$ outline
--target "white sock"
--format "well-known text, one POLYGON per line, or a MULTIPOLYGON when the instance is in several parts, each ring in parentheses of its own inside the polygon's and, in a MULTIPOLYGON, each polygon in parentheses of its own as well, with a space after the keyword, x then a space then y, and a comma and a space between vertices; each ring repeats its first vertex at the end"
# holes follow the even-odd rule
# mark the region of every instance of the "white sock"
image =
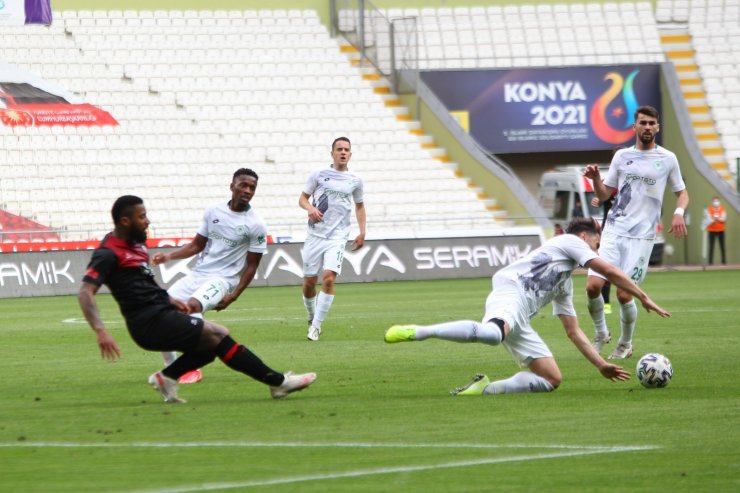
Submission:
POLYGON ((600 293, 597 298, 592 299, 588 297, 588 311, 593 321, 596 332, 603 335, 606 335, 608 331, 604 311, 604 301, 603 297, 600 293))
POLYGON ((634 299, 627 303, 620 305, 621 309, 620 311, 621 329, 622 331, 619 343, 631 344, 634 332, 638 312, 635 300, 634 299))
POLYGON ((501 343, 502 335, 500 328, 495 324, 491 322, 481 323, 469 320, 461 320, 426 326, 417 326, 416 331, 416 340, 423 340, 431 337, 456 342, 479 342, 491 345, 497 345, 501 343))
POLYGON ((178 357, 177 352, 173 351, 167 351, 161 353, 164 361, 165 367, 170 366, 178 357))
POLYGON ((554 387, 545 379, 531 372, 522 371, 505 380, 500 380, 492 382, 484 389, 484 394, 501 394, 547 392, 553 391, 554 387))
POLYGON ((307 312, 308 320, 313 320, 316 310, 316 296, 309 298, 303 296, 303 302, 307 312))
POLYGON ((320 328, 322 323, 326 317, 330 309, 334 299, 335 295, 331 295, 327 294, 322 291, 317 297, 316 306, 316 311, 312 322, 312 326, 320 328))

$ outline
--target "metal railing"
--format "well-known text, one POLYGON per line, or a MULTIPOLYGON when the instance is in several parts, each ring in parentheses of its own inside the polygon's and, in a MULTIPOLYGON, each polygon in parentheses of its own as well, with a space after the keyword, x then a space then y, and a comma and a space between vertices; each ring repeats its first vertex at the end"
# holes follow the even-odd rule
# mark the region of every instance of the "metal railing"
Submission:
POLYGON ((402 71, 407 74, 402 80, 414 83, 418 78, 418 38, 416 17, 406 17, 390 19, 381 10, 368 0, 331 0, 332 33, 340 35, 358 49, 360 54, 360 65, 369 62, 383 75, 390 79, 397 92, 402 79, 398 74, 402 71))

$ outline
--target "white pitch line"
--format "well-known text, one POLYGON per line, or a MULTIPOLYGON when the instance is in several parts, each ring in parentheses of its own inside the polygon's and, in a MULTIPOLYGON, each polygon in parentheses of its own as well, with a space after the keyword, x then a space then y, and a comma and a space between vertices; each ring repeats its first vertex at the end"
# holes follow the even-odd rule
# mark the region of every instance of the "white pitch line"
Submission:
POLYGON ((495 458, 489 458, 433 464, 358 470, 325 474, 298 476, 255 481, 204 484, 163 489, 130 491, 127 493, 184 493, 233 489, 316 481, 410 472, 415 472, 436 469, 464 467, 522 461, 569 457, 608 453, 615 453, 649 449, 654 447, 639 447, 605 447, 599 450, 586 450, 562 452, 554 452, 513 457, 495 458))
POLYGON ((226 448, 230 447, 235 448, 381 448, 426 449, 443 448, 458 449, 550 449, 604 452, 609 452, 617 448, 625 448, 631 450, 652 450, 656 446, 601 446, 557 444, 487 444, 465 443, 397 443, 369 442, 204 442, 160 442, 98 443, 52 442, 0 442, 0 448, 204 448, 211 447, 226 448))

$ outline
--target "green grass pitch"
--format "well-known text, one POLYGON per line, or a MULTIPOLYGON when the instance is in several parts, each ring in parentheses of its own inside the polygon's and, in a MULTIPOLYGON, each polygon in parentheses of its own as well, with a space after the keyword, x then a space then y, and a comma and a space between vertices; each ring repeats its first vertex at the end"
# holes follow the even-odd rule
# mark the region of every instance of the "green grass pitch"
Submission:
MULTIPOLYGON (((639 355, 657 351, 670 357, 676 373, 667 389, 644 390, 635 379, 617 384, 606 380, 575 350, 548 306, 532 322, 554 352, 565 378, 555 393, 480 397, 450 397, 448 392, 483 371, 493 378, 511 376, 518 369, 502 347, 434 341, 388 345, 382 339, 385 328, 396 323, 423 323, 480 318, 491 279, 337 285, 337 297, 318 344, 305 340, 306 322, 299 287, 249 289, 228 311, 209 314, 277 370, 317 371, 319 380, 309 389, 275 402, 264 386, 215 362, 204 369, 204 382, 179 389, 188 404, 167 406, 145 381, 161 365, 161 356, 138 349, 129 338, 112 298, 98 296, 104 320, 122 347, 123 357, 115 363, 101 361, 92 332, 84 322, 75 297, 0 300, 0 492, 78 492, 165 493, 203 491, 254 492, 574 492, 719 492, 740 490, 740 389, 737 366, 740 319, 740 271, 650 273, 643 288, 673 315, 666 320, 640 310, 633 357, 624 364, 632 373, 639 355)), ((583 329, 591 337, 591 323, 585 309, 584 276, 575 277, 576 303, 583 329)), ((620 333, 617 310, 607 318, 613 335, 620 333)))

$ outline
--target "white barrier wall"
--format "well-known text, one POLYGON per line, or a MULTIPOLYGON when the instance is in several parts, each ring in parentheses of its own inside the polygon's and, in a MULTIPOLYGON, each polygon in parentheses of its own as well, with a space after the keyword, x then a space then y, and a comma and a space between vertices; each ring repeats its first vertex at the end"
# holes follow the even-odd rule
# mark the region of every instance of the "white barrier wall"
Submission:
MULTIPOLYGON (((541 228, 529 227, 476 233, 453 237, 400 238, 367 241, 361 250, 346 252, 340 282, 359 282, 487 277, 541 245, 543 238, 541 228)), ((50 252, 0 253, 0 298, 8 298, 76 294, 92 251, 54 251, 50 252)), ((302 281, 301 243, 278 243, 269 246, 268 254, 264 256, 252 286, 300 285, 302 281)), ((191 258, 154 267, 159 284, 166 288, 188 272, 195 259, 191 258)), ((150 249, 151 256, 159 249, 150 249)))

